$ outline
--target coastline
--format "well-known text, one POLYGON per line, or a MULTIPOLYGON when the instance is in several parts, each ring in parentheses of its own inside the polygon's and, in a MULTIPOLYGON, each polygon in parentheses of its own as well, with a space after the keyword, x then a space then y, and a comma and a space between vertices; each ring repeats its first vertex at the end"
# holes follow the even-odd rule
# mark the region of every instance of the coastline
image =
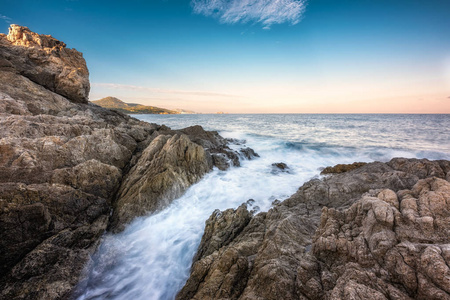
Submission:
MULTIPOLYGON (((0 35, 0 121, 2 125, 1 140, 0 213, 1 251, 0 296, 9 299, 66 299, 83 294, 89 281, 86 267, 102 241, 105 232, 120 232, 137 217, 162 211, 215 168, 224 172, 249 159, 258 159, 256 153, 239 140, 228 140, 213 131, 205 131, 200 125, 174 130, 166 126, 144 122, 121 113, 102 108, 88 102, 89 83, 87 67, 81 53, 48 36, 35 34, 25 27, 15 26, 9 35, 0 35), (75 74, 75 80, 68 81, 61 73, 68 68, 75 74), (23 63, 22 58, 31 56, 35 59, 23 63), (60 59, 59 53, 63 53, 69 62, 60 59), (31 39, 22 39, 25 34, 31 39)), ((450 162, 397 158, 385 163, 373 162, 351 171, 310 180, 300 187, 296 193, 281 203, 275 202, 269 211, 259 213, 251 201, 237 208, 213 213, 206 222, 206 227, 186 283, 178 295, 178 299, 262 298, 267 299, 338 299, 363 296, 384 299, 426 297, 430 299, 445 299, 450 291, 448 284, 450 258, 446 233, 449 229, 450 162)), ((277 176, 285 167, 268 166, 277 176)))

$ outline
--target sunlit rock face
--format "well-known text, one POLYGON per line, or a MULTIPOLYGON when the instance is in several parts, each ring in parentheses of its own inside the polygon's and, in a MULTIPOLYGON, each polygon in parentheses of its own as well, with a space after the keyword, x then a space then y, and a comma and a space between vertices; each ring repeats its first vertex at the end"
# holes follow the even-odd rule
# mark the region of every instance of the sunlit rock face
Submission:
POLYGON ((6 65, 10 67, 12 71, 20 74, 34 82, 76 103, 87 103, 90 89, 89 74, 83 54, 74 49, 66 48, 66 44, 56 39, 49 35, 42 35, 32 32, 26 27, 15 25, 10 26, 8 36, 0 36, 0 49, 1 47, 0 65, 6 65))

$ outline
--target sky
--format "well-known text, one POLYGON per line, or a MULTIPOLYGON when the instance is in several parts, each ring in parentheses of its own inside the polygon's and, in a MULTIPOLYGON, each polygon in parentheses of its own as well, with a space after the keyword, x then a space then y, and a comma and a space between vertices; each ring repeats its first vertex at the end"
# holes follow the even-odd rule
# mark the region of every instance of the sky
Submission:
POLYGON ((10 24, 19 24, 41 34, 49 34, 82 52, 89 68, 91 86, 90 101, 113 95, 127 102, 138 103, 172 109, 179 108, 205 113, 223 112, 234 113, 450 113, 450 1, 446 0, 183 0, 130 0, 126 1, 82 0, 0 0, 0 32, 7 33, 10 24))

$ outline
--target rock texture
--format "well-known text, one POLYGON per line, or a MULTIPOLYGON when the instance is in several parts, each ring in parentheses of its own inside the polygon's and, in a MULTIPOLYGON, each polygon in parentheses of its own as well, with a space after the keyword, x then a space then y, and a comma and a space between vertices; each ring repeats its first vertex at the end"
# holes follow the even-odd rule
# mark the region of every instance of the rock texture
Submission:
POLYGON ((12 25, 8 36, 0 34, 0 299, 67 299, 78 280, 86 262, 95 249, 101 236, 109 225, 118 231, 135 217, 157 210, 169 203, 214 166, 214 152, 219 149, 228 155, 237 157, 237 153, 228 148, 227 142, 216 133, 206 132, 200 127, 174 131, 167 127, 143 122, 118 112, 111 111, 87 102, 89 89, 88 72, 82 54, 49 36, 35 34, 25 27, 12 25), (113 211, 114 221, 111 226, 110 216, 113 211))
POLYGON ((450 246, 449 242, 450 224, 450 162, 398 158, 386 163, 371 163, 348 172, 310 181, 301 187, 293 196, 264 213, 252 216, 244 206, 221 213, 215 212, 207 222, 205 232, 192 266, 190 277, 176 299, 450 299, 450 246))
POLYGON ((367 163, 361 162, 355 162, 351 164, 339 164, 335 166, 330 167, 332 166, 327 167, 323 170, 322 170, 321 174, 329 174, 342 173, 350 171, 356 169, 365 165, 367 163))
POLYGON ((44 87, 49 90, 68 98, 74 102, 83 103, 87 103, 90 88, 89 79, 89 73, 84 59, 81 53, 73 49, 66 48, 66 44, 57 40, 49 35, 40 35, 31 31, 26 27, 15 25, 11 25, 8 35, 4 38, 0 39, 0 66, 3 68, 8 68, 17 73, 44 87))

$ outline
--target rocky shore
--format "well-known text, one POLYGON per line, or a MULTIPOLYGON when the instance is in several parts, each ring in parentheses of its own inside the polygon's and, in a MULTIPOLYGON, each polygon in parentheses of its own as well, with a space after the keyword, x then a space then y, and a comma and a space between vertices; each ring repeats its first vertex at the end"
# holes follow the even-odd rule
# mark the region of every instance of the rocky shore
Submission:
POLYGON ((387 163, 379 162, 335 168, 336 173, 322 179, 314 179, 306 183, 290 198, 276 205, 266 213, 252 215, 244 204, 235 210, 215 211, 207 221, 204 235, 192 266, 190 277, 176 299, 372 299, 450 299, 450 162, 396 158, 387 163))
MULTIPOLYGON (((228 145, 233 142, 198 126, 175 130, 162 125, 145 123, 121 113, 102 108, 89 102, 89 73, 82 54, 50 36, 33 33, 26 27, 12 25, 8 34, 0 36, 0 299, 70 299, 74 288, 80 280, 85 266, 105 231, 119 232, 135 218, 163 209, 214 167, 225 170, 231 166, 239 166, 241 158, 250 159, 259 155, 248 147, 235 152, 228 145)), ((193 262, 190 277, 176 299, 450 299, 450 162, 397 158, 385 163, 341 165, 324 169, 324 177, 306 182, 294 195, 282 202, 276 201, 270 211, 255 214, 249 201, 238 208, 214 212, 206 222, 205 232, 193 262)), ((282 162, 272 165, 274 172, 289 172, 289 167, 282 162)))
POLYGON ((206 132, 199 126, 179 130, 139 121, 124 114, 105 109, 88 102, 89 88, 88 69, 81 53, 48 35, 39 35, 24 27, 12 25, 8 35, 0 34, 0 158, 0 299, 67 299, 79 280, 83 268, 107 228, 117 232, 136 217, 162 209, 215 166, 225 170, 231 165, 239 165, 239 153, 231 150, 227 141, 214 132, 206 132))

